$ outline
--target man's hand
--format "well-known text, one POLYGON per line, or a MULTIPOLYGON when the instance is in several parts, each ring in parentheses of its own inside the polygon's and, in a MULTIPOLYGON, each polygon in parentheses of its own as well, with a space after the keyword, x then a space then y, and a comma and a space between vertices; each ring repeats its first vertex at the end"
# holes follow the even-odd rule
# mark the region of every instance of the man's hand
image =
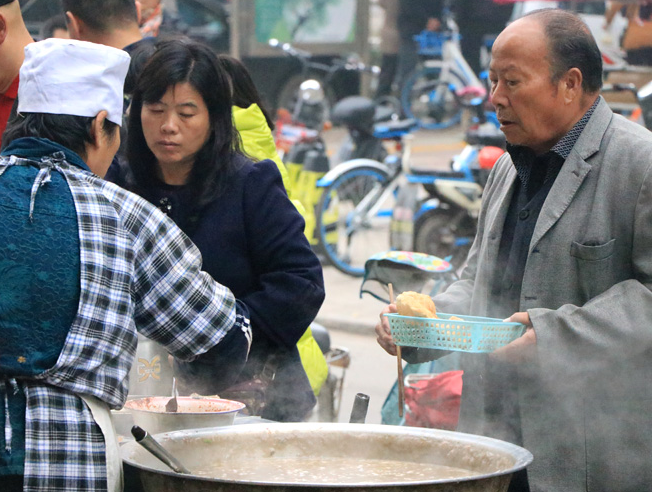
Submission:
POLYGON ((526 332, 520 337, 507 345, 496 350, 490 354, 491 358, 504 362, 515 363, 523 362, 532 357, 536 350, 536 334, 532 327, 531 321, 527 312, 519 312, 504 320, 506 322, 513 322, 520 323, 526 326, 526 332))
POLYGON ((378 344, 387 352, 391 355, 395 356, 397 352, 396 350, 396 346, 392 338, 388 319, 383 315, 387 313, 396 313, 397 309, 395 304, 389 304, 380 314, 380 320, 375 329, 378 344))

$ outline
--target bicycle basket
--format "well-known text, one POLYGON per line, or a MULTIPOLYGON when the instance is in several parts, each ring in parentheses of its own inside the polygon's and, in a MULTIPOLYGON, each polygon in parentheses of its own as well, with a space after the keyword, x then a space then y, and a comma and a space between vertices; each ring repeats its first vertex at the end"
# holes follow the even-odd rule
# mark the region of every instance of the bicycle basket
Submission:
POLYGON ((418 43, 418 53, 421 55, 436 57, 441 57, 443 52, 443 46, 445 42, 451 38, 452 36, 433 31, 423 31, 419 34, 414 36, 413 39, 418 43))
POLYGON ((525 327, 519 323, 508 323, 498 319, 469 316, 464 316, 463 320, 450 320, 451 314, 437 313, 438 318, 426 318, 402 316, 397 314, 384 314, 388 318, 392 335, 397 345, 433 349, 479 353, 491 352, 513 341, 523 334, 525 327))

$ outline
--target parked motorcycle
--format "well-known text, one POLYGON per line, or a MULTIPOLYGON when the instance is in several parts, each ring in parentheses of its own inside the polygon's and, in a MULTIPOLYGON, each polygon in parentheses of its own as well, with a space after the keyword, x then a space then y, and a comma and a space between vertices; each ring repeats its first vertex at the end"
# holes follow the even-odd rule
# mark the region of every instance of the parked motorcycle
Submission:
POLYGON ((323 93, 323 100, 321 105, 324 111, 322 115, 322 122, 329 120, 331 108, 337 100, 335 88, 335 82, 347 73, 352 74, 358 74, 367 73, 376 75, 380 73, 380 67, 373 65, 366 65, 357 54, 349 54, 326 61, 321 57, 316 56, 309 52, 298 48, 287 42, 283 43, 277 39, 273 38, 268 41, 269 46, 281 51, 299 64, 300 72, 290 77, 278 96, 277 107, 286 109, 293 115, 296 111, 296 105, 300 97, 302 84, 307 81, 312 81, 318 83, 323 93))

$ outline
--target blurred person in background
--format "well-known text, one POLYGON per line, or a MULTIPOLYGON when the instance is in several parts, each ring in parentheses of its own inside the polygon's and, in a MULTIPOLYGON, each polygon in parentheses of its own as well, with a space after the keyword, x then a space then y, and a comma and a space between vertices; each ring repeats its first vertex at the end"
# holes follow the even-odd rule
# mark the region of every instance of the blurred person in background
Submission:
POLYGON ((384 21, 380 33, 381 71, 378 80, 378 85, 375 97, 387 96, 393 94, 393 87, 397 71, 399 44, 399 34, 397 25, 397 21, 399 0, 379 0, 379 4, 384 10, 384 21))
POLYGON ((75 40, 50 39, 28 45, 20 76, 18 114, 7 125, 5 148, 0 156, 0 209, 4 223, 0 231, 0 263, 2 274, 0 285, 0 401, 0 419, 5 429, 0 435, 0 479, 3 492, 27 490, 49 492, 122 491, 122 464, 109 410, 122 408, 127 398, 129 372, 136 350, 138 332, 156 340, 175 356, 180 373, 196 365, 212 367, 211 380, 233 381, 245 363, 252 337, 246 309, 229 290, 201 271, 202 259, 196 247, 168 217, 143 199, 101 179, 119 145, 118 128, 122 121, 122 89, 130 58, 123 50, 75 40))
POLYGON ((163 21, 164 9, 161 0, 140 0, 141 9, 139 27, 141 34, 145 37, 149 36, 154 37, 158 36, 161 25, 163 21))
POLYGON ((222 67, 227 73, 231 81, 233 104, 233 115, 235 127, 239 134, 245 154, 256 160, 270 159, 275 162, 281 174, 286 191, 291 197, 290 183, 285 166, 277 152, 272 133, 275 127, 274 122, 258 91, 248 70, 240 61, 228 55, 220 54, 218 58, 222 67))
POLYGON ((165 3, 161 0, 140 0, 140 16, 139 27, 143 37, 158 37, 159 35, 178 34, 185 34, 188 27, 184 25, 176 14, 172 14, 169 9, 166 8, 165 3))
POLYGON ((139 77, 130 108, 127 156, 133 181, 119 184, 139 194, 166 212, 195 243, 203 255, 205 269, 217 280, 229 286, 248 308, 254 337, 249 360, 235 387, 197 383, 190 375, 180 377, 187 392, 228 396, 239 390, 241 395, 253 386, 252 393, 264 393, 263 398, 253 402, 264 418, 279 421, 301 421, 317 403, 297 351, 297 343, 315 317, 325 297, 321 266, 304 235, 304 221, 287 196, 277 165, 269 159, 254 163, 239 151, 237 131, 233 123, 230 78, 209 47, 187 40, 161 41, 139 77))
POLYGON ((435 31, 441 29, 443 0, 399 0, 397 19, 397 28, 399 36, 399 43, 396 78, 396 83, 399 94, 407 77, 417 66, 419 59, 417 43, 413 37, 424 30, 435 31))
POLYGON ((24 59, 24 49, 27 44, 34 42, 26 27, 23 20, 18 0, 0 0, 0 147, 2 143, 2 136, 16 99, 19 85, 19 71, 24 59))
POLYGON ((67 28, 66 18, 65 14, 59 14, 54 16, 53 16, 44 23, 39 32, 39 38, 42 40, 50 38, 54 38, 69 39, 70 37, 67 28))
POLYGON ((607 27, 611 24, 616 13, 621 12, 628 21, 628 25, 621 39, 621 46, 626 52, 626 58, 628 63, 633 65, 652 66, 652 1, 646 0, 641 0, 636 3, 614 2, 608 2, 608 7, 605 13, 605 26, 607 27))
MULTIPOLYGON (((456 0, 452 6, 460 32, 461 38, 460 43, 463 56, 476 74, 489 68, 481 65, 481 48, 487 37, 496 36, 504 29, 511 17, 513 9, 513 4, 499 4, 491 0, 456 0)), ((491 47, 487 46, 489 52, 491 47)))
POLYGON ((105 45, 124 50, 129 53, 138 47, 144 40, 139 28, 139 14, 136 1, 132 0, 61 0, 67 21, 68 29, 71 38, 105 45))
MULTIPOLYGON (((484 191, 477 234, 460 279, 434 298, 437 309, 447 313, 486 316, 524 324, 526 330, 521 337, 489 354, 462 354, 463 383, 459 431, 488 435, 524 446, 535 455, 531 466, 513 477, 509 492, 588 491, 641 492, 652 484, 652 420, 648 411, 652 397, 652 248, 652 135, 647 129, 614 113, 600 95, 602 83, 602 55, 590 31, 577 15, 556 8, 531 12, 507 26, 494 42, 490 67, 491 97, 508 144, 506 153, 496 162, 484 191)), ((390 354, 397 354, 385 317, 375 326, 379 342, 390 354)), ((408 362, 421 362, 441 356, 441 351, 405 348, 403 354, 408 362)), ((383 312, 396 311, 394 305, 383 312)))

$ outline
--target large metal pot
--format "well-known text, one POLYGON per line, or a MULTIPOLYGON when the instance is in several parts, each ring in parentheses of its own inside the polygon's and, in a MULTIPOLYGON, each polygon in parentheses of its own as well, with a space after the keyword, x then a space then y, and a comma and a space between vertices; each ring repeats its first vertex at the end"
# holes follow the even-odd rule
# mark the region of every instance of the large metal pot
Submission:
POLYGON ((145 492, 161 492, 182 490, 186 492, 226 492, 255 491, 275 492, 322 491, 343 492, 350 491, 397 492, 403 490, 449 492, 456 491, 499 492, 506 491, 513 473, 527 466, 532 460, 532 455, 525 449, 505 442, 480 436, 433 429, 365 424, 298 423, 293 424, 258 424, 165 433, 155 437, 195 474, 219 460, 250 460, 252 468, 260 468, 265 460, 281 458, 321 459, 342 458, 353 460, 372 459, 452 466, 470 471, 472 475, 467 478, 447 479, 429 479, 407 483, 398 472, 393 480, 382 483, 372 483, 363 474, 357 478, 355 483, 274 483, 260 479, 253 481, 207 478, 195 475, 180 475, 172 472, 135 442, 126 443, 121 449, 126 471, 137 475, 145 492))

